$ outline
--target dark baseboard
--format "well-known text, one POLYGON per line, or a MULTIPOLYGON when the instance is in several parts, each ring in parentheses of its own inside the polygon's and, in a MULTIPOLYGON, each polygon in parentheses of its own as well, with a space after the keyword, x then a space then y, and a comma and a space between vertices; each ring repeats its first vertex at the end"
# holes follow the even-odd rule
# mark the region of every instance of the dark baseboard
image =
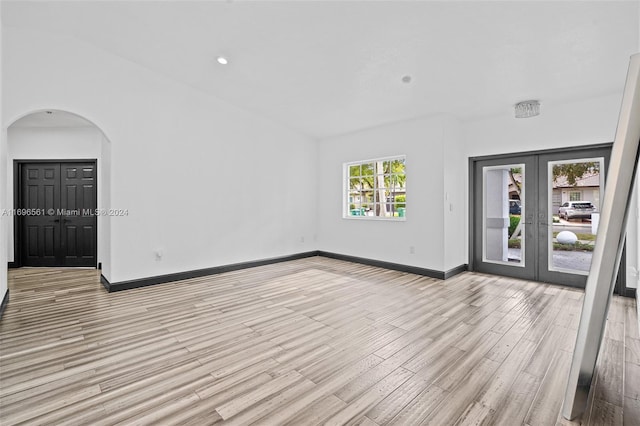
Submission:
POLYGON ((108 292, 113 292, 159 284, 213 275, 243 269, 305 258, 319 255, 317 251, 312 251, 285 256, 267 259, 239 263, 189 271, 132 280, 113 283, 110 283, 105 277, 101 275, 101 282, 108 292))
POLYGON ((444 272, 444 279, 448 279, 452 277, 468 270, 468 266, 467 264, 463 264, 444 272))
POLYGON ((0 319, 1 321, 4 312, 9 302, 9 289, 7 289, 4 296, 2 301, 0 305, 0 319))
POLYGON ((107 291, 107 292, 111 292, 111 284, 107 278, 104 275, 100 274, 100 281, 107 291))
POLYGON ((318 251, 318 255, 325 257, 373 266, 388 269, 420 275, 443 280, 451 277, 467 270, 467 265, 462 265, 447 271, 439 271, 430 269, 395 263, 352 256, 322 251, 318 251))
POLYGON ((108 292, 113 292, 171 282, 184 280, 233 271, 316 256, 320 256, 394 270, 445 280, 467 270, 467 264, 445 271, 440 271, 389 262, 370 259, 321 251, 312 251, 291 255, 267 259, 239 263, 164 275, 112 283, 101 274, 100 281, 108 292))
POLYGON ((19 268, 22 266, 18 264, 20 263, 13 261, 15 262, 8 262, 7 267, 8 265, 8 269, 14 269, 19 268))
POLYGON ((638 289, 634 288, 627 288, 629 287, 625 288, 624 294, 622 294, 622 296, 632 298, 636 298, 636 294, 638 289))

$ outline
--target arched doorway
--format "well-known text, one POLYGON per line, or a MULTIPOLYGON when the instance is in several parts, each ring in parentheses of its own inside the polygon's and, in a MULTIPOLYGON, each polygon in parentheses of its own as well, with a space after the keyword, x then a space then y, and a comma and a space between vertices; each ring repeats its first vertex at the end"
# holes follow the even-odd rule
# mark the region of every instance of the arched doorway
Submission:
POLYGON ((33 266, 82 266, 108 268, 110 263, 109 217, 99 214, 109 205, 110 171, 110 143, 101 129, 88 119, 70 112, 52 109, 32 112, 13 122, 7 129, 7 205, 12 206, 15 214, 8 224, 8 259, 10 267, 33 266))

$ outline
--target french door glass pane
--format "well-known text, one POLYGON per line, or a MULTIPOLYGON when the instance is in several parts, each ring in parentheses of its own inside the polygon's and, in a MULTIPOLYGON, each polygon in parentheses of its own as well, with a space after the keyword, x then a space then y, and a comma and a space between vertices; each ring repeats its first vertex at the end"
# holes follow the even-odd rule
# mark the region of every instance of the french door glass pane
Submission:
POLYGON ((483 262, 506 264, 524 267, 525 234, 524 229, 524 223, 520 219, 525 217, 524 192, 525 164, 513 164, 511 165, 487 166, 483 168, 483 262))
POLYGON ((548 270, 553 271, 566 272, 585 275, 589 272, 597 231, 602 193, 604 186, 604 157, 569 160, 553 161, 548 162, 548 203, 549 212, 548 217, 552 219, 548 227, 547 240, 549 249, 548 270))

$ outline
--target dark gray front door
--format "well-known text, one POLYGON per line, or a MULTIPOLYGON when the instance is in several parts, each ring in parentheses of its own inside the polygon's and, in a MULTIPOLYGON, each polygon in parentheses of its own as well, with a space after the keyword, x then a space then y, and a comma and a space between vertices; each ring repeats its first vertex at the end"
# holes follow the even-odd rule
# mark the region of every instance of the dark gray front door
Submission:
POLYGON ((95 162, 34 162, 20 164, 17 204, 19 211, 19 233, 18 250, 22 266, 86 266, 95 267, 97 263, 97 219, 95 213, 97 207, 96 168, 95 162))
POLYGON ((471 161, 472 190, 471 203, 471 268, 476 271, 584 288, 590 265, 592 249, 597 233, 598 214, 604 191, 605 176, 610 154, 610 147, 587 148, 475 159, 471 161), (559 210, 571 201, 592 205, 594 209, 559 215, 559 210), (521 206, 518 212, 516 199, 521 206))
POLYGON ((597 234, 597 228, 602 199, 604 195, 606 174, 610 156, 610 148, 588 149, 539 155, 538 186, 539 195, 537 208, 540 225, 538 233, 540 263, 537 280, 545 282, 561 284, 584 288, 590 267, 593 248, 597 234), (593 206, 586 208, 577 208, 571 213, 561 213, 568 208, 562 205, 575 205, 580 206, 593 206), (576 243, 563 243, 563 235, 577 238, 576 243), (554 205, 554 195, 556 200, 559 206, 554 205))
POLYGON ((535 241, 537 234, 537 214, 535 209, 536 199, 535 188, 529 183, 535 175, 535 158, 530 156, 515 156, 507 158, 498 158, 475 161, 472 167, 473 184, 472 221, 473 236, 472 241, 472 268, 477 271, 526 279, 535 279, 538 260, 537 246, 535 241))

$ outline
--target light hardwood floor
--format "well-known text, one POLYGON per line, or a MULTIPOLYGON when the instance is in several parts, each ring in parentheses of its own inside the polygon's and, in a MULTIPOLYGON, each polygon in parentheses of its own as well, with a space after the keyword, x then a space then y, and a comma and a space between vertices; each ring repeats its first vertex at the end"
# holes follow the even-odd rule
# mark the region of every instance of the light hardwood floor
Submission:
MULTIPOLYGON (((311 425, 315 424, 402 425, 465 425, 469 424, 528 425, 582 424, 565 421, 559 415, 579 317, 583 292, 572 289, 474 273, 465 273, 445 281, 318 257, 109 294, 101 287, 96 270, 24 269, 10 271, 11 301, 0 324, 0 425, 22 424, 169 424, 192 425, 218 424, 311 425)), ((640 340, 634 300, 614 297, 591 401, 582 425, 640 425, 640 340)))

